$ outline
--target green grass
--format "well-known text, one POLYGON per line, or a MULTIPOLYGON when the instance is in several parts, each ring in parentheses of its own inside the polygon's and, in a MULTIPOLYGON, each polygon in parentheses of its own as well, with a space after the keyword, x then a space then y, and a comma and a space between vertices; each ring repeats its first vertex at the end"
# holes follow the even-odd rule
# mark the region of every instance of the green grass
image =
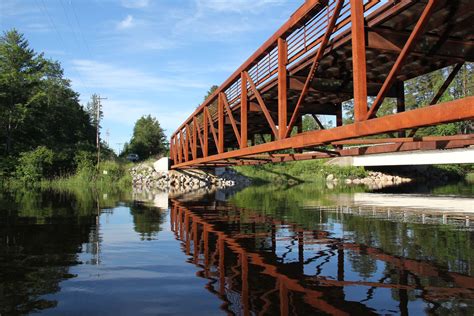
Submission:
POLYGON ((129 170, 133 164, 129 163, 125 163, 114 161, 105 161, 100 164, 99 170, 87 168, 78 171, 74 174, 67 177, 62 177, 50 180, 43 180, 40 185, 43 188, 48 188, 60 190, 68 190, 78 188, 94 188, 102 191, 116 188, 121 189, 130 189, 132 185, 132 179, 129 170))
POLYGON ((308 160, 306 161, 300 161, 272 164, 249 166, 242 166, 234 167, 235 170, 247 177, 252 179, 256 183, 283 183, 291 181, 298 182, 319 182, 324 181, 328 174, 332 174, 338 179, 366 177, 367 173, 363 167, 343 167, 332 165, 328 165, 324 164, 324 160, 308 160))

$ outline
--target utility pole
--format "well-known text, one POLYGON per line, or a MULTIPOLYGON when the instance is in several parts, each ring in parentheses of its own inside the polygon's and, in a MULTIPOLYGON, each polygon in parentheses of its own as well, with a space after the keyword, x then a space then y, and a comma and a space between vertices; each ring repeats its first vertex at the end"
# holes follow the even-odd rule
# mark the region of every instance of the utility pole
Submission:
POLYGON ((100 134, 100 124, 102 111, 101 110, 102 106, 101 105, 101 100, 104 100, 108 98, 102 98, 98 95, 94 94, 92 97, 93 106, 95 107, 96 121, 96 137, 97 157, 97 169, 99 169, 100 163, 100 134))

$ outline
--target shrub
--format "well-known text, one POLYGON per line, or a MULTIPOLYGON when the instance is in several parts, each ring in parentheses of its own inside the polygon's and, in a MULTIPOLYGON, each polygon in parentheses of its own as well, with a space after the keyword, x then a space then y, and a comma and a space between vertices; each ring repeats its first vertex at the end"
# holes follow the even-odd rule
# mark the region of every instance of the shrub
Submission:
POLYGON ((36 183, 40 181, 44 178, 51 174, 51 168, 53 163, 54 155, 53 151, 44 146, 38 146, 35 150, 21 153, 19 158, 18 163, 15 174, 17 179, 26 184, 32 184, 36 183))
POLYGON ((95 175, 95 164, 96 156, 90 151, 81 150, 76 153, 74 160, 76 167, 76 177, 83 180, 88 181, 92 180, 95 175))
POLYGON ((100 163, 100 177, 104 179, 115 181, 119 180, 124 174, 124 171, 120 164, 114 161, 108 160, 100 163))

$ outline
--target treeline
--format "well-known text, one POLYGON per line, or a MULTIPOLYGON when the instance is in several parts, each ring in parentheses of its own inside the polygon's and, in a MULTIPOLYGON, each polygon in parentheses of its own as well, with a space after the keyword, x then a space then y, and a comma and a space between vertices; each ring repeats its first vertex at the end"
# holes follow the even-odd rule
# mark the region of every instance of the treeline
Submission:
MULTIPOLYGON (((0 39, 0 180, 13 179, 24 184, 37 183, 44 179, 75 177, 74 184, 81 182, 85 183, 91 180, 101 180, 102 174, 114 174, 114 181, 126 172, 125 168, 113 164, 110 160, 116 160, 116 154, 99 138, 101 156, 97 158, 97 132, 100 136, 102 113, 96 94, 86 106, 79 104, 79 94, 72 89, 70 80, 64 77, 63 70, 59 62, 48 58, 32 49, 23 34, 14 29, 3 33, 0 39), (106 162, 98 165, 98 160, 106 162), (102 172, 107 168, 109 172, 102 172)), ((149 115, 142 117, 136 122, 132 139, 125 145, 122 156, 132 153, 138 154, 141 159, 167 155, 168 145, 164 131, 156 118, 149 115)))
MULTIPOLYGON (((35 52, 21 33, 16 30, 12 30, 4 33, 0 40, 0 140, 1 144, 0 155, 0 177, 16 176, 25 181, 34 181, 44 177, 52 177, 73 172, 80 164, 84 164, 84 159, 93 160, 95 149, 95 129, 93 117, 79 104, 79 94, 72 90, 70 81, 64 77, 63 70, 59 62, 49 59, 42 53, 35 52)), ((106 154, 112 153, 106 150, 106 154)))

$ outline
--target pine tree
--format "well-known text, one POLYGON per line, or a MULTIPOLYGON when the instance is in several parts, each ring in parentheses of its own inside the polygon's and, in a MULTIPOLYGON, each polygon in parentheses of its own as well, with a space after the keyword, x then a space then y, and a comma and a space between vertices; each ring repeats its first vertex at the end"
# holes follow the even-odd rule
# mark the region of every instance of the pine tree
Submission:
POLYGON ((27 40, 17 30, 13 29, 12 31, 6 32, 0 39, 0 122, 1 134, 4 144, 5 152, 8 156, 12 151, 16 132, 22 125, 34 105, 45 95, 37 89, 40 85, 40 81, 43 75, 46 62, 43 58, 42 54, 38 55, 30 48, 27 40))

